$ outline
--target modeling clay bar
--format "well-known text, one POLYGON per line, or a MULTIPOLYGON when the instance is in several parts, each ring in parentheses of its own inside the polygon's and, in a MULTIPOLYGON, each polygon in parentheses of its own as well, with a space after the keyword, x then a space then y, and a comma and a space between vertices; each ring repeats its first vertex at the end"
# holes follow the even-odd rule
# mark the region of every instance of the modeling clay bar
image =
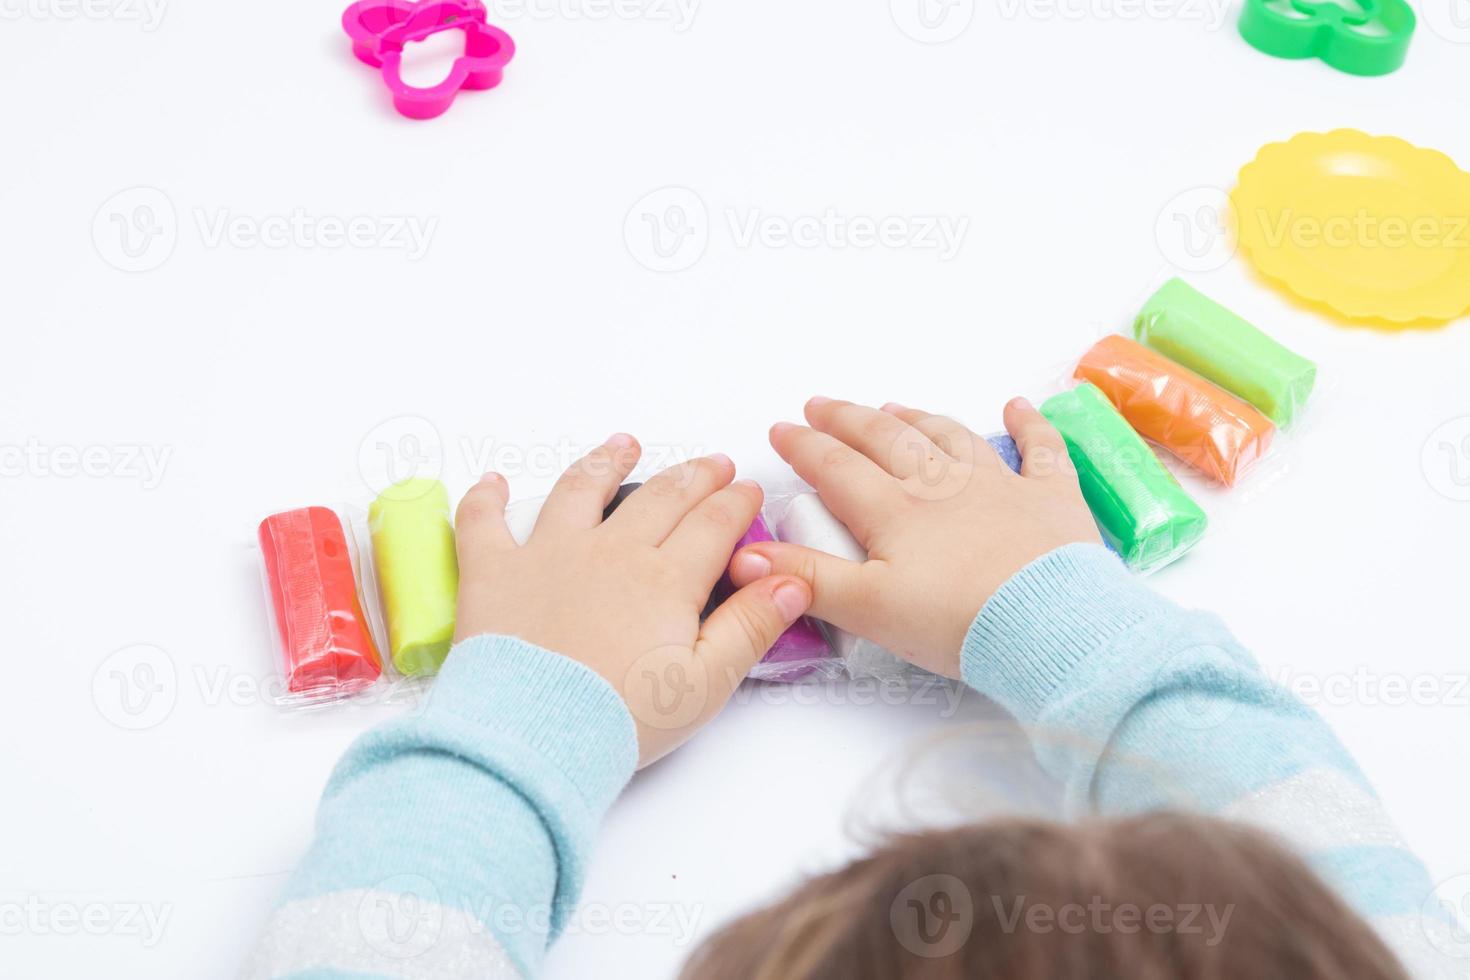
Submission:
POLYGON ((1176 278, 1164 284, 1147 302, 1134 321, 1134 338, 1252 404, 1279 426, 1288 427, 1306 403, 1315 382, 1316 364, 1286 349, 1251 324, 1176 278))
MULTIPOLYGON (((829 511, 815 492, 802 492, 790 496, 774 506, 777 540, 796 544, 852 561, 861 562, 867 560, 867 553, 842 522, 829 511)), ((852 678, 898 679, 918 669, 880 645, 827 623, 834 651, 852 678)))
MULTIPOLYGON (((752 675, 758 679, 793 681, 809 675, 824 661, 832 658, 832 647, 814 620, 803 615, 784 631, 763 658, 752 675)), ((758 514, 750 527, 736 544, 731 555, 748 545, 775 540, 763 516, 758 514)), ((706 615, 737 591, 727 571, 714 588, 706 615)))
POLYGON ((262 520, 257 533, 269 606, 280 657, 280 668, 288 694, 283 700, 309 703, 343 698, 367 688, 381 676, 381 660, 373 643, 358 595, 352 559, 343 525, 335 512, 325 507, 308 507, 275 514, 262 520))
POLYGON ((1046 400, 1040 411, 1061 433, 1077 471, 1082 492, 1105 536, 1129 565, 1145 572, 1169 563, 1192 547, 1204 533, 1208 521, 1203 510, 1192 500, 1139 436, 1096 386, 1086 383, 1046 400))
MULTIPOLYGON (((816 622, 806 617, 801 617, 784 632, 750 674, 753 679, 776 681, 794 681, 811 673, 832 657, 832 648, 816 622)), ((517 544, 525 544, 531 534, 546 498, 517 501, 506 508, 506 522, 517 544)), ((773 540, 764 518, 759 514, 731 553, 748 544, 773 540)), ((703 612, 706 617, 735 590, 727 572, 717 584, 703 612)), ((637 481, 621 485, 603 512, 603 520, 607 520, 642 484, 637 481)))
POLYGON ((416 478, 401 482, 385 490, 371 505, 368 518, 375 564, 393 664, 406 677, 437 673, 453 641, 458 577, 457 557, 446 489, 438 481, 416 478))
POLYGON ((1267 451, 1276 427, 1252 406, 1156 352, 1121 336, 1108 336, 1093 346, 1081 359, 1073 375, 1096 386, 1141 436, 1153 441, 1203 473, 1230 486, 1267 451))

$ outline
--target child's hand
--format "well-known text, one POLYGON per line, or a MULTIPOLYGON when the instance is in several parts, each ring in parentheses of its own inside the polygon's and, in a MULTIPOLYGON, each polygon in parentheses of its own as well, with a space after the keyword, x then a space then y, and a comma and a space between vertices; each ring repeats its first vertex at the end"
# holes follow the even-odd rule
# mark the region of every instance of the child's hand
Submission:
POLYGON ((1010 577, 1035 558, 1070 542, 1101 542, 1060 435, 1028 402, 1018 398, 1005 407, 1004 420, 1024 459, 1021 477, 1013 474, 984 440, 950 419, 890 404, 880 411, 846 402, 814 397, 805 408, 811 428, 782 423, 771 428, 771 443, 870 553, 866 563, 852 562, 792 544, 764 543, 743 548, 730 565, 737 586, 774 573, 799 575, 813 587, 812 615, 878 643, 932 672, 958 678, 960 650, 969 625, 990 596, 1010 577))
POLYGON ((763 503, 760 487, 748 481, 732 482, 735 466, 724 456, 705 457, 661 472, 629 496, 605 523, 601 515, 641 452, 632 436, 617 435, 567 470, 548 497, 528 544, 518 548, 505 524, 506 480, 491 473, 468 492, 458 508, 456 532, 460 572, 456 640, 489 633, 514 636, 577 660, 604 677, 622 697, 637 724, 641 767, 672 750, 717 713, 749 670, 810 603, 810 590, 801 578, 750 576, 748 585, 726 601, 701 625, 699 616, 738 541, 763 503))

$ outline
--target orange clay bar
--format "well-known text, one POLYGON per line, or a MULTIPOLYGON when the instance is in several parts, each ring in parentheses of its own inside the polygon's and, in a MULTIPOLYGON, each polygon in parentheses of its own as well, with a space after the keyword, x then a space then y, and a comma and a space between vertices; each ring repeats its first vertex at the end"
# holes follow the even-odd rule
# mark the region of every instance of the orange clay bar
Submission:
POLYGON ((1156 443, 1201 472, 1231 486, 1267 451, 1275 430, 1273 423, 1250 405, 1162 355, 1127 338, 1114 335, 1097 342, 1082 358, 1073 375, 1098 387, 1140 435, 1156 443))

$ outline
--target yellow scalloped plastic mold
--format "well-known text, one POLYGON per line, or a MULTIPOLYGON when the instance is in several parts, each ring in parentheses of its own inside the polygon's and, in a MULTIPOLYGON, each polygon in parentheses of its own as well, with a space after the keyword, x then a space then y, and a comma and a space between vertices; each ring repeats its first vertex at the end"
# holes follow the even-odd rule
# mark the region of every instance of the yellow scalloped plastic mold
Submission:
POLYGON ((1303 299, 1324 305, 1350 319, 1386 321, 1393 324, 1452 320, 1470 311, 1470 176, 1444 154, 1392 137, 1373 136, 1343 128, 1327 133, 1301 133, 1287 141, 1265 145, 1241 173, 1231 196, 1234 224, 1242 252, 1262 274, 1303 299))

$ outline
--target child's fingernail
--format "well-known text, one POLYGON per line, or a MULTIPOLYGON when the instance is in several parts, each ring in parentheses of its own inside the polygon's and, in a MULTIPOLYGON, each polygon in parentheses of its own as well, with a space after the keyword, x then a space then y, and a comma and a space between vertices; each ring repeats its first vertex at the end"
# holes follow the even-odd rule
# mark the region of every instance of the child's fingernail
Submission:
POLYGON ((773 600, 778 610, 788 623, 792 622, 804 613, 808 606, 808 595, 806 589, 799 585, 791 582, 785 582, 777 587, 773 594, 773 600))
POLYGON ((504 478, 496 472, 492 471, 486 471, 479 479, 479 483, 498 483, 503 482, 504 478))
POLYGON ((620 432, 612 435, 606 440, 605 445, 611 446, 617 448, 629 448, 635 441, 633 436, 627 433, 620 432))
POLYGON ((787 422, 778 422, 773 425, 770 430, 770 435, 773 439, 796 427, 792 424, 787 422))
POLYGON ((905 406, 895 402, 887 402, 881 408, 881 410, 888 413, 896 413, 905 410, 905 406))
POLYGON ((747 478, 744 478, 734 481, 734 485, 752 489, 760 489, 758 482, 752 479, 747 478))
POLYGON ((808 400, 808 405, 812 407, 820 407, 831 402, 830 398, 823 396, 813 396, 808 400))
POLYGON ((719 453, 709 454, 710 460, 723 467, 729 467, 733 468, 733 462, 727 454, 719 453))
POLYGON ((1011 405, 1015 408, 1024 411, 1034 411, 1034 407, 1030 401, 1024 397, 1018 396, 1012 400, 1011 405))
POLYGON ((747 552, 738 556, 735 560, 735 568, 741 577, 750 581, 757 580, 770 574, 772 570, 772 565, 769 559, 755 552, 747 552))

